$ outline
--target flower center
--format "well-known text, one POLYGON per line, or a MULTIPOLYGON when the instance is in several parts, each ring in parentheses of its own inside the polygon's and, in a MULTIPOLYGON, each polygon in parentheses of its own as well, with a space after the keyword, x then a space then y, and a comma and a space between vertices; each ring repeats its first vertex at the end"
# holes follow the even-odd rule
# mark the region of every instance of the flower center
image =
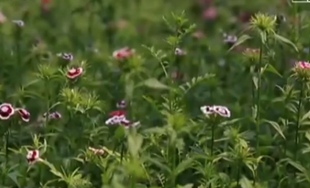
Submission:
POLYGON ((10 109, 6 106, 5 106, 1 108, 1 111, 4 112, 8 112, 9 110, 10 109))

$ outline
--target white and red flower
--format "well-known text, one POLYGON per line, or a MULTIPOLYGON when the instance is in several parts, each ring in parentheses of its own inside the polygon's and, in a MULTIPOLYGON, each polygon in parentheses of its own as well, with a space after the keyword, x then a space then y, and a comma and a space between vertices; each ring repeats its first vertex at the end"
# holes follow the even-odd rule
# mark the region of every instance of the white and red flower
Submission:
POLYGON ((32 150, 28 151, 28 153, 26 157, 27 157, 27 160, 29 164, 33 164, 38 161, 40 157, 39 154, 39 150, 32 150))
POLYGON ((118 60, 122 60, 127 59, 131 57, 135 54, 135 50, 128 47, 123 47, 125 48, 122 48, 113 52, 113 57, 118 60))
POLYGON ((11 104, 7 103, 4 103, 0 105, 0 119, 4 120, 8 120, 15 112, 15 110, 13 106, 11 104))
POLYGON ((77 67, 79 68, 71 68, 69 71, 68 69, 67 76, 70 80, 71 79, 75 79, 82 75, 83 71, 83 68, 81 67, 77 67))
POLYGON ((23 121, 28 122, 30 121, 31 113, 30 115, 30 111, 29 113, 26 109, 20 108, 16 108, 15 111, 18 112, 23 121))
POLYGON ((70 53, 59 53, 56 55, 66 61, 72 61, 74 58, 74 56, 70 53))
POLYGON ((214 115, 218 115, 222 117, 226 117, 227 118, 231 116, 231 114, 228 108, 224 106, 216 105, 212 105, 214 106, 204 106, 200 107, 201 111, 207 116, 214 115))

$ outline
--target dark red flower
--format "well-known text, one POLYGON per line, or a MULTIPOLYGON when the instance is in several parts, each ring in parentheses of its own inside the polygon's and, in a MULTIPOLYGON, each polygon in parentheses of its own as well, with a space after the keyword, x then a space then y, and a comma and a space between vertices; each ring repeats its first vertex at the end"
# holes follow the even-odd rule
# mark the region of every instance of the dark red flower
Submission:
POLYGON ((30 113, 25 109, 21 108, 18 108, 14 110, 17 111, 20 115, 23 121, 28 122, 30 121, 30 113))
POLYGON ((122 110, 115 110, 117 111, 113 111, 110 113, 109 114, 110 117, 117 116, 124 116, 122 115, 126 116, 126 111, 122 110))
POLYGON ((12 105, 8 103, 4 103, 0 105, 0 119, 4 120, 8 120, 15 112, 15 111, 12 105))
POLYGON ((31 164, 32 164, 39 160, 39 150, 30 150, 32 151, 28 151, 27 158, 28 163, 31 164))
POLYGON ((71 68, 69 71, 68 69, 67 76, 69 79, 74 79, 80 76, 83 72, 83 68, 81 67, 77 68, 71 68))

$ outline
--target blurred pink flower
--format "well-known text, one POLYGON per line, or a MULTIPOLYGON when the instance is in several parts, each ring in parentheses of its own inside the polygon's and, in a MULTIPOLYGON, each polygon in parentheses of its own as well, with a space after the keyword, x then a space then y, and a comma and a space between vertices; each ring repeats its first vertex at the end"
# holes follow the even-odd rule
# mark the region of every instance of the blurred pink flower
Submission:
POLYGON ((193 37, 197 39, 201 39, 205 37, 205 35, 203 31, 200 30, 195 32, 192 34, 193 37))
POLYGON ((218 11, 216 7, 215 6, 211 6, 211 7, 205 9, 203 13, 203 16, 204 20, 211 21, 215 20, 218 16, 218 11))
POLYGON ((7 19, 5 15, 0 11, 0 24, 4 24, 2 23, 6 22, 7 19))
POLYGON ((77 68, 71 68, 69 71, 68 69, 67 76, 69 79, 74 79, 82 75, 83 71, 83 68, 81 67, 77 68))
POLYGON ((113 52, 113 54, 112 54, 114 58, 118 60, 122 60, 127 59, 134 55, 135 51, 135 50, 128 47, 123 47, 125 48, 122 48, 113 52))
POLYGON ((217 115, 228 118, 229 116, 230 118, 231 114, 228 108, 224 106, 216 105, 212 105, 214 106, 204 106, 200 107, 200 108, 204 115, 208 116, 211 115, 217 115))

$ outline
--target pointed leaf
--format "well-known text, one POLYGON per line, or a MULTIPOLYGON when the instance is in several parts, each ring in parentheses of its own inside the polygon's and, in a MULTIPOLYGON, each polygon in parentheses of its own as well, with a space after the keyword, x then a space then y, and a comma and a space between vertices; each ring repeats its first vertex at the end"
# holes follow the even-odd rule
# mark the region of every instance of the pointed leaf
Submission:
POLYGON ((168 89, 170 88, 166 85, 162 83, 156 79, 155 78, 151 78, 143 82, 144 85, 151 88, 156 89, 168 89))
POLYGON ((277 75, 282 78, 282 76, 276 69, 273 65, 269 64, 268 65, 266 69, 268 71, 277 75))
POLYGON ((286 139, 285 135, 284 135, 282 130, 280 126, 277 122, 266 120, 262 120, 265 122, 271 125, 278 133, 283 139, 286 139))
POLYGON ((245 35, 240 36, 236 42, 228 51, 230 51, 234 49, 236 47, 240 45, 248 40, 252 38, 253 37, 248 36, 250 35, 243 34, 245 35))
POLYGON ((274 34, 275 39, 279 41, 287 44, 294 48, 298 53, 298 48, 297 47, 293 42, 286 38, 280 35, 276 34, 274 34))

